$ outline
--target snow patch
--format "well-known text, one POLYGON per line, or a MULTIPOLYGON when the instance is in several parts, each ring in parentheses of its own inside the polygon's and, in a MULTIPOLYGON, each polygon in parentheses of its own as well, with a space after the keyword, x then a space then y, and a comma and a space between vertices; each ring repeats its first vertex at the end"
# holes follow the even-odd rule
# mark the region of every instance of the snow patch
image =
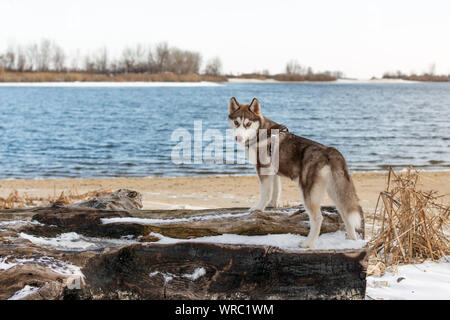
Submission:
POLYGON ((33 293, 38 291, 41 288, 37 287, 26 285, 24 288, 18 291, 11 297, 7 300, 20 300, 33 293))
POLYGON ((27 225, 32 225, 43 226, 45 225, 37 221, 17 220, 11 220, 9 221, 0 221, 0 226, 5 227, 15 227, 13 228, 21 227, 27 225))
POLYGON ((149 274, 150 277, 153 277, 157 275, 157 274, 161 274, 163 277, 166 284, 175 278, 185 278, 194 281, 198 279, 206 274, 206 270, 202 267, 199 268, 196 268, 193 273, 189 274, 184 274, 180 276, 171 273, 158 271, 155 271, 149 274))
POLYGON ((184 274, 181 276, 190 280, 194 281, 203 276, 206 274, 206 270, 202 267, 200 268, 196 268, 192 274, 184 274))
POLYGON ((219 214, 215 215, 195 216, 187 218, 162 219, 140 218, 131 217, 111 218, 105 218, 101 219, 103 224, 118 223, 126 223, 149 224, 164 224, 179 223, 197 221, 211 220, 220 219, 225 219, 229 218, 240 217, 250 215, 250 212, 246 211, 248 212, 236 213, 232 214, 232 213, 219 214))
POLYGON ((18 265, 33 264, 42 266, 47 268, 51 270, 56 273, 63 275, 85 278, 79 267, 58 259, 52 257, 46 256, 40 256, 42 257, 32 258, 15 259, 14 262, 9 262, 7 257, 0 258, 0 270, 7 270, 13 267, 18 265))
POLYGON ((233 234, 225 234, 214 236, 209 236, 190 239, 180 239, 167 237, 163 235, 151 232, 150 235, 160 238, 160 240, 155 242, 150 243, 147 245, 158 244, 170 244, 190 242, 197 243, 215 243, 222 244, 245 245, 272 246, 288 251, 324 250, 360 249, 365 247, 367 242, 364 240, 352 240, 346 239, 345 231, 336 231, 336 232, 320 235, 313 249, 307 248, 300 248, 299 245, 302 241, 306 240, 306 237, 295 234, 272 234, 256 236, 249 236, 233 234))
POLYGON ((84 237, 74 232, 70 232, 68 233, 64 233, 54 238, 50 238, 40 237, 35 236, 24 233, 20 233, 18 236, 29 241, 35 244, 41 245, 48 246, 62 250, 72 250, 77 251, 102 249, 106 247, 118 247, 131 244, 137 243, 137 241, 132 240, 127 236, 121 238, 123 239, 116 239, 96 238, 84 237))
POLYGON ((386 272, 382 277, 371 276, 367 277, 367 282, 366 297, 379 300, 450 300, 450 256, 440 260, 439 262, 427 261, 421 264, 415 264, 399 266, 397 271, 386 272))
POLYGON ((15 266, 16 264, 17 266, 17 263, 9 262, 7 262, 7 258, 6 257, 2 258, 0 256, 0 270, 7 270, 15 266))
POLYGON ((149 274, 150 278, 151 277, 157 276, 155 275, 160 274, 163 276, 165 283, 167 283, 171 281, 175 277, 177 277, 173 274, 164 272, 156 271, 149 274))

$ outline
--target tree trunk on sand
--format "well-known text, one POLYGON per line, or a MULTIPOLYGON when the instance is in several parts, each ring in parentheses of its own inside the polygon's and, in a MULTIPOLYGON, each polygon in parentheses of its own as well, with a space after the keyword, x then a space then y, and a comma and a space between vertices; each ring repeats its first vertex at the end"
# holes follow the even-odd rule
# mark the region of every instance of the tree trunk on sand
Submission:
MULTIPOLYGON (((195 210, 138 210, 142 207, 140 194, 130 190, 120 190, 105 198, 91 200, 69 206, 57 204, 48 207, 0 211, 0 299, 6 299, 27 285, 40 288, 24 299, 363 299, 365 294, 365 276, 367 265, 367 248, 332 250, 283 250, 273 246, 261 246, 194 242, 195 238, 225 234, 250 235, 284 234, 289 233, 306 236, 309 230, 308 217, 301 206, 296 208, 273 209, 264 213, 246 213, 247 208, 195 210), (57 247, 64 236, 78 237, 90 246, 82 249, 57 247), (167 244, 153 243, 165 237, 180 239, 177 243, 167 244), (289 215, 297 210, 299 214, 289 215)), ((323 207, 324 222, 320 234, 345 230, 342 222, 334 207, 323 207)))

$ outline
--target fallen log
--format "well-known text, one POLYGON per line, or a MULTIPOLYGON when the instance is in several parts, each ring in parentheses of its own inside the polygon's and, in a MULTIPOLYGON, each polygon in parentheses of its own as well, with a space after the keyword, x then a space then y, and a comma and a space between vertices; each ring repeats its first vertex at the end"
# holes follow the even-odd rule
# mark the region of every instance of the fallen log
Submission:
POLYGON ((83 270, 89 285, 88 292, 96 299, 273 299, 363 299, 365 292, 365 275, 360 263, 365 259, 365 252, 357 250, 350 251, 296 252, 285 251, 272 247, 199 243, 185 243, 173 245, 128 246, 113 252, 99 256, 90 260, 83 270))
POLYGON ((302 207, 275 209, 265 212, 249 213, 246 208, 195 210, 141 210, 141 195, 132 190, 119 190, 111 196, 68 206, 57 203, 47 207, 0 211, 0 241, 4 242, 0 249, 0 299, 6 299, 22 286, 30 285, 38 286, 39 290, 28 295, 26 299, 363 299, 365 294, 365 276, 367 265, 367 249, 364 242, 353 242, 344 238, 344 226, 334 207, 322 207, 324 219, 317 249, 300 249, 297 244, 309 231, 308 218, 302 207))

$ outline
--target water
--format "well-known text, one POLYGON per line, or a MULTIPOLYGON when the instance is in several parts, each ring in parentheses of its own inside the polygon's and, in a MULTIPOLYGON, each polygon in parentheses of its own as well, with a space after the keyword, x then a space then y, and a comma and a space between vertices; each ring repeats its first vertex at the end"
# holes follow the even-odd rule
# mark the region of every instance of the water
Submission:
POLYGON ((218 174, 254 174, 251 164, 213 164, 209 163, 176 165, 171 160, 171 150, 178 142, 170 139, 173 130, 182 127, 193 133, 194 120, 202 120, 203 129, 219 129, 224 135, 227 128, 228 99, 235 95, 239 101, 248 102, 255 96, 261 101, 264 115, 289 127, 291 132, 337 148, 343 153, 351 171, 385 170, 389 165, 399 168, 411 165, 426 170, 450 170, 450 84, 429 83, 373 84, 328 83, 310 84, 276 84, 227 84, 219 86, 177 87, 127 87, 121 88, 87 87, 0 87, 0 178, 81 177, 163 176, 218 174))

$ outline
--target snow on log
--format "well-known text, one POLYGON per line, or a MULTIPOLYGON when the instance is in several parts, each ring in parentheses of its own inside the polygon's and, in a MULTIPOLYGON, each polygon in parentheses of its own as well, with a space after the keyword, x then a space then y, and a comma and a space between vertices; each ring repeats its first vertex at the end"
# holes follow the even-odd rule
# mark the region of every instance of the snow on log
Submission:
POLYGON ((302 249, 298 245, 306 236, 309 230, 308 218, 302 207, 275 209, 262 213, 250 213, 247 208, 195 210, 141 210, 141 195, 132 190, 119 190, 111 196, 68 206, 57 204, 47 207, 0 211, 0 240, 3 244, 0 248, 0 299, 16 298, 25 299, 363 299, 365 295, 367 259, 366 243, 363 239, 363 228, 360 232, 361 240, 354 241, 346 239, 343 223, 334 207, 322 207, 324 220, 316 249, 302 249))

